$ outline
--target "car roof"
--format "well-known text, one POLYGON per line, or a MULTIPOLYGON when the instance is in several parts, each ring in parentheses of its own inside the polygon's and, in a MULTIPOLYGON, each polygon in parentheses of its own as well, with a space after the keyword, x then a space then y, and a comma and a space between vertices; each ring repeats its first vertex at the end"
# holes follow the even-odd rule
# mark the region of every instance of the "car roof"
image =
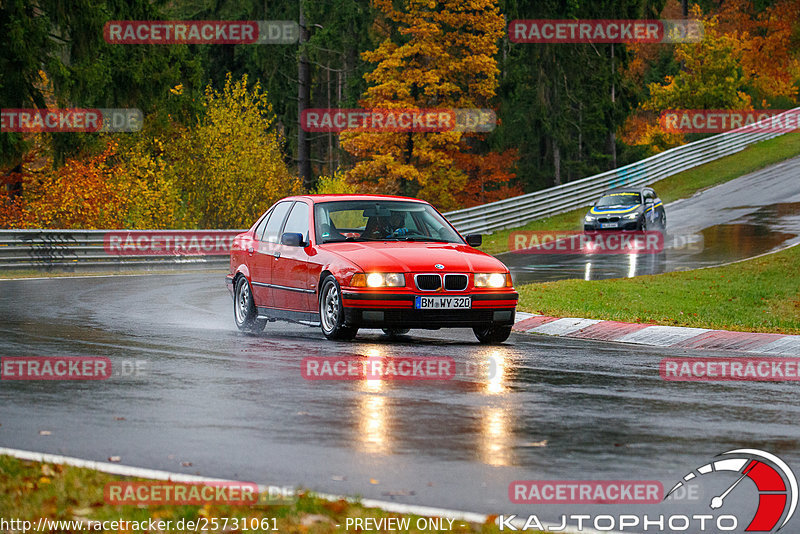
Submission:
POLYGON ((610 190, 602 194, 604 195, 624 193, 640 193, 645 190, 653 190, 648 186, 635 186, 631 187, 623 187, 610 190))
POLYGON ((416 198, 388 195, 366 194, 312 194, 310 195, 302 195, 287 197, 281 200, 291 200, 308 199, 315 203, 334 201, 361 200, 393 200, 410 201, 422 203, 428 203, 424 201, 416 198))

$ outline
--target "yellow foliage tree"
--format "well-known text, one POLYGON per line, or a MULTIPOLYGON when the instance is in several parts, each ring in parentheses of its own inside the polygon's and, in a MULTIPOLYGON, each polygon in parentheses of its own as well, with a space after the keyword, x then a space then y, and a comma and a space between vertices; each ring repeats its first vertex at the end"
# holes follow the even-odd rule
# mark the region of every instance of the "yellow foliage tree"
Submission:
POLYGON ((204 106, 206 112, 194 129, 183 131, 174 145, 167 171, 172 174, 184 193, 187 225, 191 227, 210 228, 246 228, 273 203, 282 197, 300 192, 301 185, 298 179, 290 174, 284 161, 280 146, 280 135, 273 127, 275 118, 266 94, 257 83, 248 89, 247 75, 234 82, 229 72, 222 92, 206 87, 204 106))
MULTIPOLYGON (((495 0, 405 0, 402 10, 396 8, 392 0, 372 0, 388 22, 398 28, 401 42, 395 42, 388 35, 376 50, 363 53, 361 57, 377 66, 364 77, 371 84, 360 103, 363 108, 396 109, 457 108, 488 107, 488 102, 495 94, 498 72, 495 57, 498 41, 504 32, 505 23, 495 0)), ((341 135, 341 146, 359 159, 346 176, 348 181, 372 192, 417 196, 433 202, 443 210, 457 207, 456 192, 464 188, 468 176, 454 164, 453 154, 466 149, 462 133, 454 131, 426 133, 416 132, 373 133, 345 131, 341 135)))

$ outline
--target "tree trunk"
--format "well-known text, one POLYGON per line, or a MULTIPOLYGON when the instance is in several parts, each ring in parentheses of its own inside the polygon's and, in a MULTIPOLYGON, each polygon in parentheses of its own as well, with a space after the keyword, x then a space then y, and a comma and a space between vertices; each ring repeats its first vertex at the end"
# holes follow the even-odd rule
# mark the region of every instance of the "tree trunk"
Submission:
POLYGON ((553 154, 554 176, 554 185, 561 185, 561 171, 560 167, 561 163, 560 158, 560 148, 557 141, 553 138, 552 143, 553 154))
MULTIPOLYGON (((300 51, 298 58, 298 123, 304 110, 310 107, 310 67, 304 45, 307 41, 309 36, 304 15, 303 0, 299 0, 299 19, 300 33, 299 37, 300 51)), ((310 190, 314 184, 314 179, 312 175, 310 155, 310 146, 307 132, 302 128, 302 124, 298 124, 298 149, 297 156, 299 176, 306 190, 310 190)))

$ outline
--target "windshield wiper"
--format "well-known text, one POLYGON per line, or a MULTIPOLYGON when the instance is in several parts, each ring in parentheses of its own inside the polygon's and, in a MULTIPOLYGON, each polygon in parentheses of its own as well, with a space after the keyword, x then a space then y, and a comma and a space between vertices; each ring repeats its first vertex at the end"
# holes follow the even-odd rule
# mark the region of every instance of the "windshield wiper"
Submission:
POLYGON ((374 241, 377 239, 362 237, 354 237, 351 236, 343 238, 335 238, 323 239, 322 244, 338 242, 346 242, 369 241, 374 241))

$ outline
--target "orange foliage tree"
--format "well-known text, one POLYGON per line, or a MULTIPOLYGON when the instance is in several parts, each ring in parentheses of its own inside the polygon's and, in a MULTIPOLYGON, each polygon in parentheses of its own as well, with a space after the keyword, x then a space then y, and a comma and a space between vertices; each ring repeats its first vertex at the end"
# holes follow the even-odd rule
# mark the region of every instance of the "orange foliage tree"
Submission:
POLYGON ((179 199, 177 192, 172 185, 159 180, 153 181, 143 176, 133 177, 127 173, 128 168, 114 161, 118 154, 118 144, 112 141, 101 154, 81 159, 68 159, 62 167, 35 172, 28 171, 15 175, 13 179, 22 181, 22 191, 20 195, 12 195, 6 192, 0 193, 0 227, 13 228, 112 229, 121 228, 164 228, 172 226, 179 199))
MULTIPOLYGON (((390 30, 378 28, 387 36, 376 50, 363 53, 361 57, 377 66, 364 77, 371 84, 360 103, 365 108, 401 109, 448 108, 484 108, 495 94, 499 70, 494 57, 505 25, 496 0, 444 0, 436 3, 426 0, 405 0, 402 11, 390 0, 372 0, 388 22, 397 27, 400 35, 399 43, 389 37, 390 30)), ((341 134, 341 146, 359 159, 345 177, 362 190, 417 196, 433 202, 442 209, 458 207, 457 192, 467 188, 468 174, 456 165, 456 155, 468 148, 462 133, 457 131, 422 133, 371 133, 346 131, 341 134)))

